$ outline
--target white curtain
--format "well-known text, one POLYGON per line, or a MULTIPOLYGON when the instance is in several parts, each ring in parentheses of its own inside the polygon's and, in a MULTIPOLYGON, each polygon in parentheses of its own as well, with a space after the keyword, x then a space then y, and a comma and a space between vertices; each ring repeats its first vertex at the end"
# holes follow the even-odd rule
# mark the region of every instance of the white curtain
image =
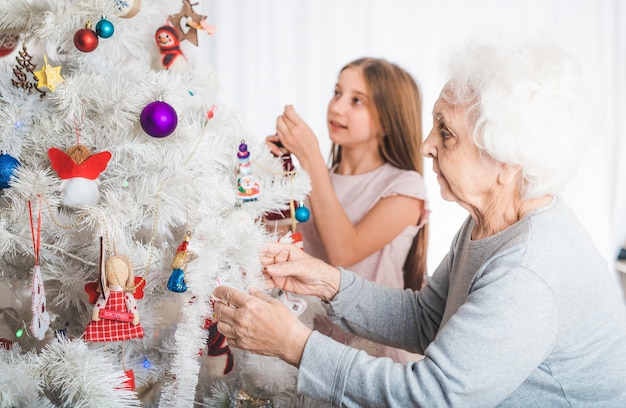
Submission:
MULTIPOLYGON (((363 56, 383 57, 404 67, 417 79, 422 89, 424 134, 430 130, 432 106, 443 83, 439 68, 440 58, 471 35, 495 35, 502 33, 508 36, 546 35, 561 44, 579 59, 588 80, 589 90, 603 115, 604 128, 600 143, 587 157, 579 174, 564 195, 590 233, 612 270, 618 252, 626 238, 626 164, 625 119, 623 114, 626 88, 626 4, 619 0, 387 0, 205 0, 195 7, 217 28, 212 37, 201 37, 201 55, 215 69, 222 84, 219 102, 236 110, 254 137, 262 138, 274 132, 276 118, 287 104, 293 104, 317 134, 324 153, 330 148, 325 122, 327 103, 332 94, 339 69, 353 59, 363 56)), ((443 201, 431 169, 431 162, 426 160, 425 176, 432 210, 429 255, 429 271, 433 270, 447 250, 454 234, 467 213, 456 204, 443 201)))

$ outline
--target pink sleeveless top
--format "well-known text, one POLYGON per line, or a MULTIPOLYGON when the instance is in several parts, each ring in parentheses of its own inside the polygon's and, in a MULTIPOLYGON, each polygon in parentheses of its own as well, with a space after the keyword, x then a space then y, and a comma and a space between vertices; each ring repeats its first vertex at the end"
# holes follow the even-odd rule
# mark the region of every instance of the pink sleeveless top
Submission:
MULTIPOLYGON (((341 175, 334 173, 334 167, 329 173, 336 194, 352 224, 357 224, 381 198, 397 195, 403 195, 425 201, 425 210, 419 225, 406 227, 396 238, 380 250, 353 265, 338 265, 354 272, 367 279, 388 287, 404 288, 403 267, 413 240, 419 230, 427 221, 427 205, 425 185, 422 176, 414 171, 400 169, 386 163, 371 172, 357 175, 341 175)), ((389 356, 399 363, 407 360, 405 351, 367 342, 354 336, 344 332, 325 318, 316 318, 315 329, 341 342, 362 348, 376 356, 389 356)), ((314 220, 315 213, 307 222, 298 224, 297 231, 302 233, 303 237, 304 250, 311 255, 328 262, 328 257, 315 227, 314 220)))

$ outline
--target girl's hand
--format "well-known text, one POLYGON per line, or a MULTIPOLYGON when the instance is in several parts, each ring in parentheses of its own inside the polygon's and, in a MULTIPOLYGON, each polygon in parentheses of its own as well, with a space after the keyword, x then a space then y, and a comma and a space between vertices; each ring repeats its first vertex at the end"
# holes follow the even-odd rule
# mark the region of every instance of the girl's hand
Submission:
POLYGON ((326 301, 331 301, 339 290, 341 277, 339 269, 309 255, 293 244, 273 243, 265 243, 261 253, 261 263, 264 267, 264 273, 267 286, 281 289, 286 291, 303 295, 311 295, 316 296, 326 301))
POLYGON ((305 170, 309 170, 311 166, 318 164, 320 160, 325 169, 323 156, 320 151, 319 144, 317 138, 310 127, 306 123, 296 112, 292 105, 287 105, 282 115, 277 118, 276 133, 282 146, 295 156, 305 170))
POLYGON ((281 156, 289 154, 289 152, 282 144, 278 135, 271 135, 266 137, 266 144, 272 153, 277 157, 281 157, 281 156))
POLYGON ((212 294, 223 301, 216 301, 213 308, 217 318, 217 330, 227 338, 229 345, 263 355, 277 357, 297 367, 300 363, 305 344, 311 332, 281 301, 255 289, 251 289, 250 295, 232 287, 220 286, 212 294))

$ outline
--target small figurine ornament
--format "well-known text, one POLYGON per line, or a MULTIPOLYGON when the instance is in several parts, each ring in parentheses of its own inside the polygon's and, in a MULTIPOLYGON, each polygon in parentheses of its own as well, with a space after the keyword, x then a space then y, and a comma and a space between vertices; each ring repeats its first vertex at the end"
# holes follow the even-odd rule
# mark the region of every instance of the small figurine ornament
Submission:
POLYGON ((168 281, 167 286, 168 290, 179 293, 183 293, 187 290, 187 286, 184 280, 186 267, 189 259, 189 254, 187 250, 188 244, 191 238, 191 234, 188 230, 183 241, 177 249, 172 266, 172 273, 168 281))
POLYGON ((87 147, 77 144, 69 149, 67 153, 55 148, 49 148, 48 153, 52 167, 63 181, 61 185, 62 193, 62 204, 72 207, 84 205, 94 205, 98 202, 99 194, 98 188, 99 184, 97 177, 104 171, 112 155, 108 151, 92 154, 87 147))
POLYGON ((252 174, 251 164, 249 158, 250 154, 247 149, 247 145, 243 140, 239 146, 239 150, 237 154, 239 165, 239 172, 240 176, 237 181, 238 187, 238 199, 243 202, 254 201, 261 195, 260 184, 252 174))
POLYGON ((170 25, 165 25, 158 28, 155 34, 156 43, 159 48, 161 55, 161 63, 164 69, 180 72, 187 68, 187 60, 180 47, 180 43, 177 30, 170 25))
POLYGON ((123 255, 116 254, 107 258, 101 273, 101 279, 104 283, 99 296, 93 308, 92 319, 88 324, 83 334, 83 340, 93 342, 108 342, 126 340, 144 337, 144 332, 139 320, 139 315, 135 298, 136 290, 134 272, 130 259, 123 255))

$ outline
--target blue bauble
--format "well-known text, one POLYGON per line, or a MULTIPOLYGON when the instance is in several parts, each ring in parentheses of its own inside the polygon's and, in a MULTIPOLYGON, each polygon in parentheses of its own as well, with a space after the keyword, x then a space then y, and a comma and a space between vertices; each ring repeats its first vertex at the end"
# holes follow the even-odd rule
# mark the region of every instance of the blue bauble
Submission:
POLYGON ((20 165, 19 161, 12 156, 4 152, 0 153, 0 189, 9 188, 9 183, 10 179, 14 172, 20 165))
POLYGON ((295 217, 298 222, 305 222, 309 220, 310 216, 310 210, 306 207, 302 205, 299 205, 295 210, 295 217))
POLYGON ((102 18, 96 25, 96 30, 95 30, 98 36, 102 38, 108 38, 112 36, 114 32, 114 25, 108 20, 104 17, 102 17, 102 18))

